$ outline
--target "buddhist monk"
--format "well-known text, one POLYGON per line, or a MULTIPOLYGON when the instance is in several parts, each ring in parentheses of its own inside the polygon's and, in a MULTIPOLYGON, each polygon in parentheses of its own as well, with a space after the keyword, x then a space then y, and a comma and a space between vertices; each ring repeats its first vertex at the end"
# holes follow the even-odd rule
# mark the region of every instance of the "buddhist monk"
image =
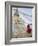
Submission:
POLYGON ((27 32, 30 33, 31 33, 32 29, 31 30, 29 23, 27 26, 27 32))

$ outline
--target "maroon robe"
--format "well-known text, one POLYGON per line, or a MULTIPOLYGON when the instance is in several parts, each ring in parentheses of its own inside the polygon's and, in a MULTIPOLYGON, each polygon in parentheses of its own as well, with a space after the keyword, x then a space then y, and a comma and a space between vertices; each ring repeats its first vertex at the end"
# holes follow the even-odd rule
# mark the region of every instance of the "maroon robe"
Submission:
POLYGON ((27 32, 30 33, 31 33, 32 29, 31 30, 30 25, 27 25, 27 32))

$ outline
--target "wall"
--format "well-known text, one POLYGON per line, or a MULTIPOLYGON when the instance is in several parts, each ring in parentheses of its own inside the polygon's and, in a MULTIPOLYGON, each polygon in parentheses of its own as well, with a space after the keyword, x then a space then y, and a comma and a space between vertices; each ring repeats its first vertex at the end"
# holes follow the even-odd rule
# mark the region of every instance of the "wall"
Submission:
MULTIPOLYGON (((0 46, 6 46, 4 44, 5 43, 5 1, 7 1, 7 0, 0 0, 0 46)), ((30 43, 30 44, 18 44, 18 45, 13 45, 13 46, 38 46, 38 43, 30 43)), ((36 3, 37 2, 38 3, 38 0, 13 0, 13 1, 19 1, 19 2, 32 2, 32 3, 36 3)), ((9 45, 9 46, 12 46, 12 45, 9 45)), ((8 0, 9 1, 9 0, 8 0)), ((11 0, 12 1, 12 0, 11 0)), ((38 17, 38 16, 37 16, 38 17)), ((37 23, 38 23, 38 22, 37 23)), ((37 26, 38 27, 38 26, 37 26)), ((37 38, 38 38, 38 37, 37 38)), ((8 45, 7 45, 8 46, 8 45)))

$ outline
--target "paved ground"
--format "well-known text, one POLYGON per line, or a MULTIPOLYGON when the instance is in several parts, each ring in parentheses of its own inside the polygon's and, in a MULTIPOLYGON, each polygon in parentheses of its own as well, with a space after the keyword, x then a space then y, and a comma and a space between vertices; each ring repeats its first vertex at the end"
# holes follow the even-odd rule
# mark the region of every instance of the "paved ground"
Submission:
POLYGON ((23 38, 28 37, 32 37, 32 33, 28 33, 24 31, 22 32, 16 32, 12 33, 12 37, 17 38, 23 38))

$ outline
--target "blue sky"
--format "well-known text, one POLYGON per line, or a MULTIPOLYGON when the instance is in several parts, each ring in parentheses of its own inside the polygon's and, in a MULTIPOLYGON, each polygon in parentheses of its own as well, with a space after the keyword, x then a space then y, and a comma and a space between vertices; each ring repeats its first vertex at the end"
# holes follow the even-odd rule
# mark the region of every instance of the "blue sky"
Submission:
POLYGON ((32 16, 32 8, 18 8, 18 11, 23 13, 29 15, 29 16, 25 16, 25 19, 24 19, 26 23, 31 24, 32 22, 32 17, 29 17, 32 16))
POLYGON ((25 13, 29 15, 32 15, 32 8, 18 8, 19 11, 25 13))

